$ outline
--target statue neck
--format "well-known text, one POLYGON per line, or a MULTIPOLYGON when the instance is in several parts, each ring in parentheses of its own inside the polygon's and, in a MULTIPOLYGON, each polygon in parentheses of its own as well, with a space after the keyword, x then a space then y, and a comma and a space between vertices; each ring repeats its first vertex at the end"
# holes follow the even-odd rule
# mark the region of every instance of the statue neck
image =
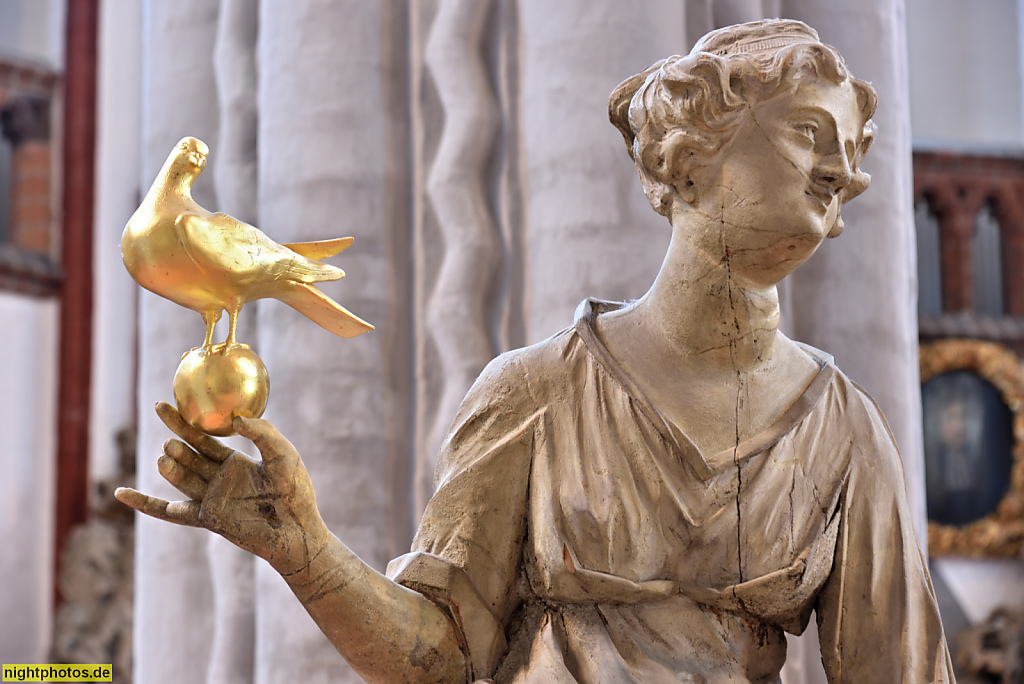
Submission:
POLYGON ((778 293, 775 284, 766 286, 753 283, 731 268, 729 250, 700 244, 691 237, 708 235, 698 230, 675 230, 668 253, 657 278, 649 291, 633 308, 631 316, 636 316, 637 332, 649 336, 648 342, 665 346, 666 353, 691 359, 725 370, 744 371, 754 370, 771 359, 779 321, 778 293))

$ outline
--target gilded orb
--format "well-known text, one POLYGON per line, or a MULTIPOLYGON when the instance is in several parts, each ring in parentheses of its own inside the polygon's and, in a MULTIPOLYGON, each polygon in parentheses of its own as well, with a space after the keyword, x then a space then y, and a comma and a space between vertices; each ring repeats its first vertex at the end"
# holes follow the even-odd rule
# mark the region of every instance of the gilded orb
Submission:
POLYGON ((265 410, 269 394, 269 376, 265 364, 248 346, 236 344, 226 350, 224 344, 193 349, 182 358, 174 377, 173 392, 179 413, 189 424, 207 434, 215 436, 229 436, 235 434, 232 425, 233 417, 259 418, 265 410))

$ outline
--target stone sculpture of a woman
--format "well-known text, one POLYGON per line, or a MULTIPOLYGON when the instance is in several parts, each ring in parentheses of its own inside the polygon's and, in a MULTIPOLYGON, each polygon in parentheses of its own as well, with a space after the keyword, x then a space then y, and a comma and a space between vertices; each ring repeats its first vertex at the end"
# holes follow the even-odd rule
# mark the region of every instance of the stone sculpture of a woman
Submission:
POLYGON ((910 522, 898 450, 879 410, 823 353, 779 334, 776 284, 842 229, 839 206, 864 191, 870 179, 859 167, 873 137, 874 91, 848 73, 840 56, 802 22, 773 20, 731 27, 707 34, 686 57, 670 57, 620 85, 611 97, 610 118, 622 132, 651 205, 671 222, 672 240, 661 270, 647 295, 631 304, 584 301, 574 326, 536 345, 495 358, 471 389, 440 454, 436 486, 410 553, 391 562, 387 578, 372 570, 327 530, 316 508, 311 484, 295 449, 266 421, 236 419, 236 430, 252 439, 263 455, 259 462, 194 432, 165 404, 157 411, 187 443, 168 441, 158 469, 190 499, 172 504, 126 489, 118 497, 142 512, 176 523, 208 528, 271 562, 347 661, 370 682, 777 682, 786 654, 785 632, 800 634, 816 613, 825 668, 831 682, 952 682, 951 667, 928 574, 910 522))

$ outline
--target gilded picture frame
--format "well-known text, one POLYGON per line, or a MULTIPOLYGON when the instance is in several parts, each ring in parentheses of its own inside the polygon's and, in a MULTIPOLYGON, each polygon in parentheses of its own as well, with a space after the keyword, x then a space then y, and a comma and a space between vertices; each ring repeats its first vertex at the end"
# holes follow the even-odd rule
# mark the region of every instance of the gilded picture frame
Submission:
POLYGON ((1024 539, 1024 368, 1014 353, 995 343, 961 339, 950 339, 922 344, 920 351, 920 376, 922 385, 939 375, 953 371, 965 370, 973 373, 995 386, 1012 415, 1012 461, 1009 487, 993 512, 965 525, 947 525, 928 519, 928 547, 930 556, 1015 557, 1020 556, 1024 539))

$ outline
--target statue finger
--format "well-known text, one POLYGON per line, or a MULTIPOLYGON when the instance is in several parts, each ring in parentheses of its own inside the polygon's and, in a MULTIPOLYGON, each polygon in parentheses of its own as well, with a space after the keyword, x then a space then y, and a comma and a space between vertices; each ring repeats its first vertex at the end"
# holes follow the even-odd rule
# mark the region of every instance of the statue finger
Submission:
POLYGON ((215 461, 222 462, 228 458, 235 451, 219 441, 203 433, 186 422, 180 415, 176 408, 165 402, 158 402, 156 406, 156 412, 167 427, 198 452, 215 461))
POLYGON ((140 512, 155 518, 186 526, 199 527, 198 515, 200 506, 198 502, 192 501, 181 501, 171 502, 144 494, 131 488, 121 487, 115 490, 114 495, 121 502, 140 512))
POLYGON ((233 422, 233 428, 238 434, 251 440, 259 450, 265 464, 287 454, 297 455, 295 448, 276 428, 273 424, 268 421, 260 419, 252 419, 236 416, 233 422))
POLYGON ((204 480, 209 481, 216 473, 220 466, 219 463, 197 452, 179 440, 169 439, 164 444, 164 454, 168 456, 195 473, 204 480))
POLYGON ((200 501, 205 497, 207 489, 207 481, 188 468, 169 456, 165 455, 158 458, 158 469, 163 477, 180 491, 191 499, 200 501))

